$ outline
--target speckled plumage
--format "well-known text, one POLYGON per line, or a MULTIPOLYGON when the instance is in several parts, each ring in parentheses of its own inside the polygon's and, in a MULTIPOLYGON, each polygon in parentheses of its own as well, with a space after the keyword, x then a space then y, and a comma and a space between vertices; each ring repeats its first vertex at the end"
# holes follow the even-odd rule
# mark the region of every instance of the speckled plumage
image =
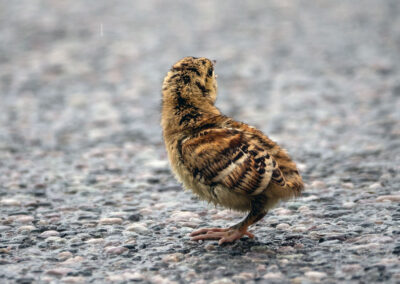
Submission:
POLYGON ((221 114, 219 110, 214 106, 217 92, 217 85, 213 62, 205 58, 186 57, 174 64, 165 78, 163 84, 162 125, 164 139, 172 169, 178 180, 183 183, 184 187, 191 190, 202 199, 235 210, 249 212, 248 216, 240 223, 227 229, 203 229, 191 234, 194 240, 205 239, 219 239, 220 243, 233 241, 245 234, 251 236, 253 235, 247 231, 247 227, 261 219, 279 200, 299 195, 303 189, 303 183, 295 164, 284 150, 260 131, 252 127, 221 114))

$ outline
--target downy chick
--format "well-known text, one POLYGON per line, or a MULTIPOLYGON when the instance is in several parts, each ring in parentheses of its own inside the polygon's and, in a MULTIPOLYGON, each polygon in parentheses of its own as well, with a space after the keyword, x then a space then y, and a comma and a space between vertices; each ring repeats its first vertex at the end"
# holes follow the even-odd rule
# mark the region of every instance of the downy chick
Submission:
POLYGON ((199 197, 214 204, 239 211, 248 212, 247 217, 239 223, 228 228, 206 228, 195 231, 191 234, 192 240, 218 239, 219 243, 232 242, 246 235, 251 238, 255 236, 247 230, 249 226, 263 218, 271 207, 281 200, 300 195, 303 188, 303 183, 295 164, 284 150, 260 131, 250 126, 223 115, 214 105, 217 93, 217 85, 213 62, 206 58, 185 57, 172 66, 164 80, 162 90, 162 121, 163 135, 171 167, 177 179, 182 182, 185 188, 190 189, 199 197))

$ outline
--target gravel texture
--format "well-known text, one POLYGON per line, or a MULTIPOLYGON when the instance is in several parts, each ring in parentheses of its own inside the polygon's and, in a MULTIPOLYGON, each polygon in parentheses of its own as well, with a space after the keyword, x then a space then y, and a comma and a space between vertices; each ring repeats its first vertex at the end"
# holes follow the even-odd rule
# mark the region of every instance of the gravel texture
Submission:
POLYGON ((357 283, 400 283, 400 16, 400 1, 156 1, 6 1, 0 0, 0 283, 107 283, 111 282, 178 283, 357 283), (217 104, 224 113, 258 127, 289 150, 298 163, 307 186, 303 197, 280 205, 253 228, 256 239, 243 239, 233 244, 218 246, 216 241, 191 242, 187 235, 192 229, 205 226, 226 226, 236 222, 243 216, 201 202, 183 190, 171 175, 161 137, 159 122, 162 79, 171 65, 185 55, 205 56, 216 60, 220 92, 217 104))

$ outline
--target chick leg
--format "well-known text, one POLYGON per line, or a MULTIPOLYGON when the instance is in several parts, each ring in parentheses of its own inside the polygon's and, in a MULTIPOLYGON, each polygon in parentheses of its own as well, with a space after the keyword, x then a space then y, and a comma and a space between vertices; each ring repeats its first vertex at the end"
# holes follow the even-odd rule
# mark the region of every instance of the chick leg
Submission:
POLYGON ((265 202, 264 198, 257 198, 251 202, 251 209, 249 213, 244 220, 235 225, 228 228, 205 228, 195 231, 190 234, 191 238, 193 241, 210 239, 219 240, 219 246, 225 242, 232 242, 240 238, 245 235, 249 236, 250 238, 254 238, 253 234, 247 231, 248 227, 253 224, 262 219, 266 215, 267 211, 264 206, 265 202))

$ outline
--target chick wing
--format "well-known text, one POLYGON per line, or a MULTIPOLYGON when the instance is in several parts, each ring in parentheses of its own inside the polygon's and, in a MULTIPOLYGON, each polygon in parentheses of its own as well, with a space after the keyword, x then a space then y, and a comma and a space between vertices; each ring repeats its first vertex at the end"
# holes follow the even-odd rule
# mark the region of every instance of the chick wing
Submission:
POLYGON ((259 139, 255 139, 254 134, 243 131, 239 129, 223 128, 215 128, 202 131, 191 137, 183 140, 180 146, 181 157, 181 161, 193 175, 198 182, 211 186, 217 185, 221 185, 234 192, 250 195, 258 195, 266 189, 271 180, 277 181, 281 175, 276 162, 265 147, 260 143, 259 139))

